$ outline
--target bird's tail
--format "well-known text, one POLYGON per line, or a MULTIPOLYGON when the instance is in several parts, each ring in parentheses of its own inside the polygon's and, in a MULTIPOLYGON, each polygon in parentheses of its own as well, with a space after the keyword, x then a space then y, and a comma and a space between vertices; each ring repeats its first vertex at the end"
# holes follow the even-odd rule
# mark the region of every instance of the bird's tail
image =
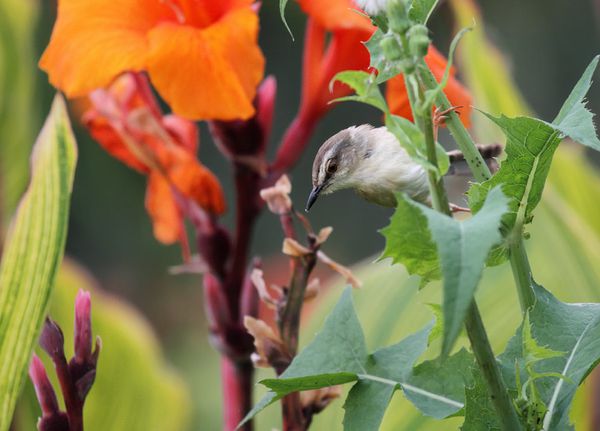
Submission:
MULTIPOLYGON (((447 175, 470 175, 470 170, 466 162, 464 154, 459 150, 448 151, 448 154, 450 162, 450 166, 447 175)), ((485 161, 491 171, 494 172, 498 169, 498 163, 495 158, 499 156, 502 152, 502 146, 499 144, 491 144, 489 145, 477 145, 477 149, 485 161)))

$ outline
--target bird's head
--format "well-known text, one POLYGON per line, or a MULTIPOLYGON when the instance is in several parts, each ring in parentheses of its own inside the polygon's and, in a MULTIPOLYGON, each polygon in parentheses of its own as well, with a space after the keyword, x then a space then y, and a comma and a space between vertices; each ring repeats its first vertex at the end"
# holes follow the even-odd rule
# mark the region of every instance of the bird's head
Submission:
POLYGON ((374 128, 368 124, 356 127, 354 126, 343 130, 335 134, 322 144, 315 157, 312 169, 312 189, 307 202, 306 211, 310 209, 320 195, 331 193, 338 190, 354 186, 353 175, 360 162, 368 152, 369 132, 374 128))

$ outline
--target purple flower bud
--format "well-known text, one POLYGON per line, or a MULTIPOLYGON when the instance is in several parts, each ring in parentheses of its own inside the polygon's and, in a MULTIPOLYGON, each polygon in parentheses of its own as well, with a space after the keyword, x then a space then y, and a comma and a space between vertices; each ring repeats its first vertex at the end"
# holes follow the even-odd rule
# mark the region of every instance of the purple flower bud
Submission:
POLYGON ((43 364, 37 355, 33 354, 32 361, 29 370, 29 375, 31 379, 42 410, 42 416, 38 422, 38 431, 69 431, 69 425, 67 415, 59 410, 57 398, 53 388, 49 380, 43 364))
POLYGON ((74 349, 75 355, 74 360, 80 364, 89 363, 92 355, 92 341, 91 318, 91 302, 90 293, 79 289, 75 302, 75 319, 74 342, 74 349))
POLYGON ((55 322, 49 318, 46 318, 39 341, 40 346, 44 349, 53 360, 54 362, 59 361, 65 361, 64 346, 64 337, 62 331, 56 322, 55 322))

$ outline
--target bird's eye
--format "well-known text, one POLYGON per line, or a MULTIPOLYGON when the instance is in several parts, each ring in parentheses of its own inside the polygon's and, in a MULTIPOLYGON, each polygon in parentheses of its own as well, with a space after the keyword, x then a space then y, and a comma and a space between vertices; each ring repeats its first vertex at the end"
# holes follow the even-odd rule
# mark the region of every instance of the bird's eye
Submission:
POLYGON ((326 171, 328 174, 332 174, 336 172, 338 166, 337 165, 337 164, 334 160, 330 160, 326 167, 326 171))

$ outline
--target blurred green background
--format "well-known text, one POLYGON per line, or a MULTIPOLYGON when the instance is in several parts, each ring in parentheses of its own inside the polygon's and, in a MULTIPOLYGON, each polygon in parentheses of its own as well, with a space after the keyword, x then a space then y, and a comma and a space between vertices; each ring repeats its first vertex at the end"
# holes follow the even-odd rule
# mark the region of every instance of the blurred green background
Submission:
MULTIPOLYGON (((191 394, 189 430, 220 430, 220 389, 217 379, 217 355, 207 343, 200 278, 192 276, 171 276, 166 270, 180 261, 178 247, 164 247, 154 240, 149 220, 144 209, 145 179, 108 156, 73 119, 80 153, 73 194, 67 254, 90 271, 104 289, 128 301, 144 315, 159 338, 167 362, 178 372, 191 394)), ((505 55, 512 75, 532 111, 544 119, 551 120, 590 59, 600 51, 600 1, 489 0, 480 2, 488 36, 505 55)), ((567 151, 560 169, 553 172, 554 207, 546 203, 537 215, 532 244, 534 269, 547 288, 570 295, 557 295, 564 300, 600 300, 600 274, 588 269, 599 252, 600 224, 599 204, 585 189, 590 182, 599 188, 598 179, 581 160, 599 159, 597 155, 573 153, 567 151), (575 232, 581 224, 592 230, 588 236, 575 232), (568 268, 558 273, 555 269, 566 261, 568 268), (577 290, 565 283, 577 283, 577 290), (566 220, 565 212, 574 218, 566 220)), ((53 92, 44 74, 34 66, 48 41, 55 15, 55 1, 0 0, 0 147, 0 173, 23 164, 23 148, 31 145, 49 108, 53 92)), ((295 2, 289 2, 287 17, 297 41, 293 43, 279 19, 278 2, 271 0, 262 2, 260 42, 267 59, 267 72, 278 78, 277 109, 270 148, 272 152, 297 109, 300 94, 302 35, 305 18, 295 2)), ((386 225, 390 211, 364 203, 350 192, 340 192, 319 202, 309 216, 315 226, 333 225, 335 230, 324 251, 344 264, 368 260, 383 248, 383 238, 375 231, 386 225)), ((402 269, 387 270, 387 264, 365 268, 367 283, 356 299, 372 345, 391 342, 411 329, 396 322, 396 313, 403 308, 428 320, 427 310, 419 304, 430 301, 437 289, 431 288, 415 299, 415 281, 407 279, 402 269), (379 298, 368 305, 365 297, 379 298)), ((335 107, 320 124, 300 164, 292 171, 293 199, 301 207, 309 191, 311 160, 321 142, 343 127, 368 122, 380 124, 380 114, 362 105, 346 104, 335 107)), ((481 294, 492 312, 485 321, 503 333, 495 345, 501 347, 511 333, 509 314, 514 294, 506 266, 489 272, 481 294), (507 289, 500 295, 499 285, 507 289)), ((219 176, 232 206, 231 169, 212 143, 203 124, 199 158, 219 176)), ((273 227, 273 216, 265 212, 257 225, 253 252, 266 258, 279 255, 281 232, 273 227)), ((445 53, 455 24, 449 5, 444 1, 432 21, 433 42, 445 53)), ((331 411, 315 422, 329 429, 339 423, 340 401, 331 411)), ((588 99, 591 110, 600 113, 600 86, 594 85, 588 99)), ((275 408, 259 422, 259 431, 277 423, 275 408)), ((177 430, 184 419, 165 429, 165 424, 136 429, 177 430)), ((392 418, 386 422, 388 429, 402 429, 392 418)), ((71 318, 69 308, 57 311, 68 322, 71 318)), ((319 318, 313 319, 309 332, 318 327, 319 318)), ((224 220, 231 226, 231 210, 224 220)), ((19 195, 18 183, 12 194, 19 195)), ((401 318, 399 322, 420 320, 401 318)), ((175 386, 185 392, 180 381, 175 386)), ((323 299, 324 309, 330 302, 323 299)))

